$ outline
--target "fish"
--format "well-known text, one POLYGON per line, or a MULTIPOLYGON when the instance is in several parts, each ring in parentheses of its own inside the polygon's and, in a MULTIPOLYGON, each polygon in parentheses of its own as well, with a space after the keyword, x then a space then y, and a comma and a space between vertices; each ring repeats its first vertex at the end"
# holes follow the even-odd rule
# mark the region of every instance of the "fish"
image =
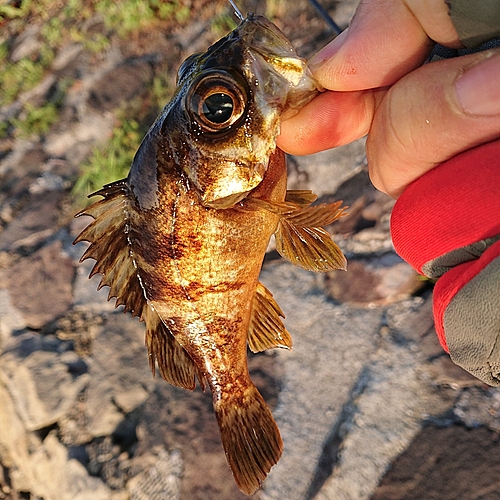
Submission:
POLYGON ((145 323, 145 338, 151 370, 171 384, 193 391, 197 381, 203 390, 209 386, 225 454, 238 488, 248 496, 258 489, 283 452, 283 442, 273 415, 248 374, 247 347, 255 353, 272 348, 292 349, 292 339, 283 322, 284 314, 269 290, 258 279, 270 238, 274 235, 277 251, 294 265, 317 272, 346 268, 346 258, 324 228, 346 214, 341 202, 314 205, 317 196, 308 190, 287 190, 286 155, 275 145, 282 118, 294 113, 318 94, 318 87, 304 59, 298 56, 289 39, 270 21, 261 15, 247 14, 233 31, 202 53, 190 55, 179 68, 175 92, 145 136, 136 153, 127 178, 108 184, 94 194, 102 198, 75 215, 94 218, 74 241, 90 243, 80 259, 96 260, 90 275, 102 274, 98 288, 109 286, 109 298, 145 323))

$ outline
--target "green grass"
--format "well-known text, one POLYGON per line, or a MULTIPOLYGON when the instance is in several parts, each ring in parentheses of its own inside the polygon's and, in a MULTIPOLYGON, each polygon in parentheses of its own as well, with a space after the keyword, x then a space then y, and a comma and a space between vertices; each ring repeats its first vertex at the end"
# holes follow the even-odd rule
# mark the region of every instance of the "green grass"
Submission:
POLYGON ((47 46, 43 47, 34 59, 29 57, 25 57, 16 62, 10 62, 7 58, 6 42, 0 45, 0 105, 6 105, 11 103, 17 98, 20 93, 27 91, 35 87, 42 79, 54 56, 53 51, 47 46))
POLYGON ((0 126, 0 138, 6 136, 12 129, 12 134, 16 136, 25 138, 37 135, 45 135, 50 129, 52 125, 58 121, 60 109, 64 101, 67 89, 71 84, 71 80, 60 80, 57 84, 56 90, 48 101, 38 106, 26 101, 18 116, 10 118, 0 126))
POLYGON ((121 36, 125 36, 130 33, 137 30, 151 27, 159 21, 173 18, 180 22, 184 21, 190 16, 190 9, 180 1, 176 0, 171 1, 157 0, 125 0, 121 2, 116 2, 116 0, 99 0, 96 4, 96 11, 102 15, 105 24, 107 28, 117 32, 121 36))
POLYGON ((51 0, 23 0, 18 8, 8 4, 0 5, 0 23, 4 31, 0 31, 0 106, 8 105, 17 99, 20 94, 34 88, 42 79, 52 62, 58 50, 69 41, 82 43, 87 50, 98 53, 108 48, 110 44, 110 37, 114 33, 123 38, 136 31, 152 29, 165 20, 174 20, 180 23, 184 22, 190 17, 190 10, 183 0, 122 0, 118 2, 114 0, 69 0, 62 2, 51 0), (7 34, 15 35, 21 33, 29 25, 41 25, 39 37, 41 49, 32 55, 17 61, 10 61, 7 34), (108 33, 88 33, 84 27, 86 21, 96 15, 100 14, 108 33))
POLYGON ((16 129, 16 134, 22 137, 29 137, 33 135, 43 135, 47 133, 52 125, 57 121, 59 112, 57 104, 53 102, 49 102, 39 107, 37 107, 27 102, 23 109, 22 118, 14 118, 10 120, 10 124, 16 129))
POLYGON ((28 57, 24 57, 17 61, 10 60, 9 47, 6 39, 0 39, 0 106, 8 105, 17 99, 20 94, 34 88, 43 78, 53 61, 57 50, 66 39, 68 19, 76 21, 77 6, 75 0, 70 0, 67 4, 74 4, 72 10, 68 10, 68 5, 52 16, 58 3, 51 0, 23 0, 18 8, 7 5, 0 6, 0 22, 3 18, 11 34, 21 33, 28 24, 41 24, 40 35, 39 33, 40 48, 28 57))

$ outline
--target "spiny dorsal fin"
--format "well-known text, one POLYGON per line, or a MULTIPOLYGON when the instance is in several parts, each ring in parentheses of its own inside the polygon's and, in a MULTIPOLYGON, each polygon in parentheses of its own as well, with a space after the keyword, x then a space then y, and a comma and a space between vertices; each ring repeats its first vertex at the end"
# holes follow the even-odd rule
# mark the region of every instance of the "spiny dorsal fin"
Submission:
POLYGON ((259 282, 256 291, 252 304, 252 309, 250 323, 248 333, 248 343, 250 350, 254 353, 277 347, 291 349, 292 347, 292 340, 283 323, 284 314, 275 300, 272 294, 263 284, 259 282))
POLYGON ((109 286, 110 290, 108 300, 116 296, 116 306, 123 305, 126 311, 131 311, 133 316, 141 316, 145 303, 144 294, 137 275, 137 270, 131 257, 126 233, 127 211, 130 207, 129 194, 129 188, 123 180, 106 186, 93 195, 103 195, 103 199, 93 204, 80 212, 76 216, 88 215, 96 219, 86 227, 75 240, 75 243, 87 240, 90 244, 80 261, 90 258, 97 260, 89 277, 99 273, 103 276, 98 287, 109 286))
POLYGON ((189 389, 195 389, 195 374, 199 375, 200 383, 204 388, 204 378, 198 371, 190 357, 175 339, 172 334, 147 302, 131 252, 127 236, 127 211, 132 210, 130 199, 130 192, 126 182, 122 180, 108 185, 94 194, 103 196, 103 199, 80 211, 76 216, 88 215, 96 219, 79 234, 74 243, 89 241, 90 245, 80 260, 91 258, 97 260, 89 277, 99 273, 103 275, 98 288, 109 285, 110 291, 107 299, 116 298, 116 306, 123 305, 126 312, 131 311, 133 316, 139 316, 146 324, 146 341, 151 369, 155 374, 155 362, 157 361, 161 375, 168 383, 189 389))
POLYGON ((225 393, 214 399, 214 408, 218 422, 225 453, 237 485, 244 494, 251 495, 256 491, 269 472, 272 466, 277 463, 282 453, 283 445, 279 431, 270 411, 263 398, 251 381, 249 386, 240 391, 225 393))

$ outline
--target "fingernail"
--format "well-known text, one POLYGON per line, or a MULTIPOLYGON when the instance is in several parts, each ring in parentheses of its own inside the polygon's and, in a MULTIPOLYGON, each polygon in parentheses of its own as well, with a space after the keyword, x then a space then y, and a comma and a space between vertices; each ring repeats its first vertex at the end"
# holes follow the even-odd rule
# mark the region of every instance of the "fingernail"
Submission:
POLYGON ((308 63, 309 66, 313 72, 318 68, 324 64, 327 60, 331 59, 343 44, 348 31, 346 28, 342 33, 338 35, 335 39, 324 47, 309 60, 308 63))
POLYGON ((500 114, 500 54, 496 51, 486 55, 486 58, 466 70, 463 74, 459 76, 455 82, 455 92, 457 100, 462 109, 466 114, 480 116, 488 116, 500 114))

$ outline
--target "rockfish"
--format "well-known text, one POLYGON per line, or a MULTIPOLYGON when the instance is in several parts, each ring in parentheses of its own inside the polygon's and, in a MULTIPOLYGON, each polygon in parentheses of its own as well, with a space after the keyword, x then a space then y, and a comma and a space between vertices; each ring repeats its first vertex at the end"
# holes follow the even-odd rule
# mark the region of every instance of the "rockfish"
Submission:
POLYGON ((319 272, 345 267, 345 257, 323 228, 344 214, 341 202, 312 206, 316 196, 309 191, 287 191, 285 155, 275 145, 281 118, 304 105, 319 92, 307 66, 278 28, 264 17, 249 14, 236 29, 201 54, 191 55, 178 70, 176 92, 147 133, 136 154, 127 178, 105 186, 95 194, 104 197, 79 213, 96 219, 74 240, 91 242, 81 260, 92 258, 97 261, 90 275, 103 274, 100 286, 110 286, 109 296, 145 323, 150 366, 154 374, 156 365, 166 382, 192 390, 197 376, 202 387, 209 386, 226 456, 238 486, 246 494, 254 493, 281 455, 283 446, 279 430, 264 400, 250 378, 247 366, 247 344, 254 353, 273 347, 291 348, 292 342, 282 320, 284 316, 270 291, 259 282, 259 274, 270 237, 275 234, 277 252, 297 266, 319 272))

